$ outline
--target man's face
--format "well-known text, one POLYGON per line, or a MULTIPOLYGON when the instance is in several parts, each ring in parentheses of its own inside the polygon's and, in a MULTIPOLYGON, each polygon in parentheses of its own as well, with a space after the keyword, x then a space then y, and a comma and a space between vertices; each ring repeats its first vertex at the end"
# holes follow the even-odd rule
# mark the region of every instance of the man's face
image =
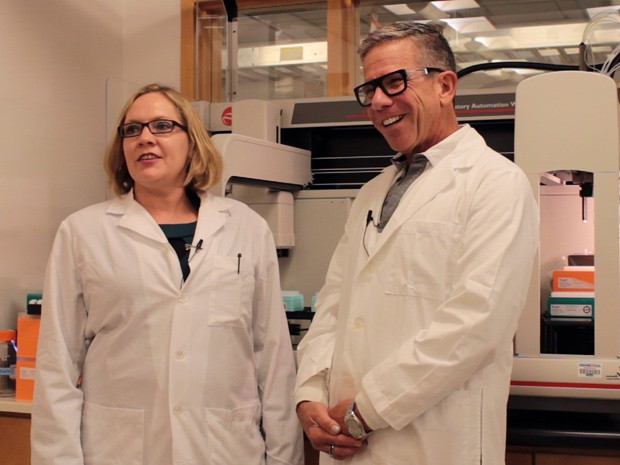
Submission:
MULTIPOLYGON (((441 117, 442 100, 440 96, 442 89, 438 79, 438 72, 427 75, 417 71, 408 77, 407 89, 403 93, 390 97, 377 87, 370 106, 367 110, 369 118, 384 137, 392 149, 407 154, 422 152, 441 140, 444 128, 441 117)), ((376 46, 368 52, 363 62, 364 74, 364 81, 368 81, 400 69, 417 69, 433 65, 421 61, 416 45, 409 38, 387 42, 376 46)))

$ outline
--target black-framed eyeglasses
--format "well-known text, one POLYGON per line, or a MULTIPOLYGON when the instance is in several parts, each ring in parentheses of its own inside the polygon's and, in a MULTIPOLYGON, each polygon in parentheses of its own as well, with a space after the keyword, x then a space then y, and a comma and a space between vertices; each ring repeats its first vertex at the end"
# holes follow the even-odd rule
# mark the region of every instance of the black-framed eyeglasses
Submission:
POLYGON ((157 119, 145 123, 135 122, 128 123, 118 126, 118 134, 123 138, 138 137, 146 126, 149 130, 153 135, 169 133, 173 131, 175 126, 180 128, 186 132, 189 130, 185 125, 173 120, 163 119, 157 119))
POLYGON ((432 67, 426 67, 419 69, 400 69, 389 73, 364 83, 354 88, 354 93, 359 104, 364 107, 370 106, 376 90, 378 86, 387 96, 395 96, 404 92, 408 86, 408 77, 415 73, 423 73, 425 76, 432 72, 443 72, 444 70, 432 67))

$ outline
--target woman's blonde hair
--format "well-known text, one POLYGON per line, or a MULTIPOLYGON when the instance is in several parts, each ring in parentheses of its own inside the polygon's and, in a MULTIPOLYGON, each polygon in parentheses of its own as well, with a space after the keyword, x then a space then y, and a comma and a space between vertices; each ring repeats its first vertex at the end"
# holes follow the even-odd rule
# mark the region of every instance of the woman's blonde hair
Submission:
MULTIPOLYGON (((189 161, 187 167, 187 174, 183 185, 190 190, 207 190, 218 182, 222 173, 222 158, 215 148, 206 130, 200 117, 190 101, 173 88, 155 83, 144 86, 125 104, 118 121, 118 126, 124 124, 126 116, 130 108, 137 99, 146 94, 156 92, 163 94, 176 106, 181 118, 180 122, 186 126, 190 144, 189 161)), ((117 195, 127 194, 134 186, 134 182, 129 173, 125 160, 123 149, 123 141, 117 130, 106 151, 104 159, 104 165, 110 185, 117 195)))

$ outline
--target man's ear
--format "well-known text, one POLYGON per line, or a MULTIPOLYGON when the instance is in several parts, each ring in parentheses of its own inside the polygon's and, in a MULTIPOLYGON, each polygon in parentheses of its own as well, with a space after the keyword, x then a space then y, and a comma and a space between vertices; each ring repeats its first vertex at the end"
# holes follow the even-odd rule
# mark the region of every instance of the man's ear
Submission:
POLYGON ((438 74, 437 80, 440 86, 440 98, 442 105, 452 105, 455 97, 458 77, 453 71, 445 71, 438 74))

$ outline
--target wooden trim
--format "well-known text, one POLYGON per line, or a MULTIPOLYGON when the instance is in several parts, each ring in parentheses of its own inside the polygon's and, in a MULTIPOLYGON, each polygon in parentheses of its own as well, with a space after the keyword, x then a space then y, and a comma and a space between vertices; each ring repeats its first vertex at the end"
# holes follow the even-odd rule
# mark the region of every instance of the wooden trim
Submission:
POLYGON ((197 63, 203 68, 203 72, 198 73, 197 93, 194 97, 198 100, 206 100, 210 102, 218 102, 223 100, 223 94, 221 80, 223 71, 221 50, 223 49, 223 43, 221 31, 222 27, 226 27, 225 20, 221 17, 215 17, 200 21, 201 25, 205 27, 204 31, 197 46, 198 48, 197 63))
POLYGON ((359 60, 356 53, 357 43, 359 39, 359 0, 328 0, 327 13, 327 31, 328 55, 327 78, 327 96, 339 96, 350 95, 356 79, 357 70, 359 66, 359 60))
POLYGON ((181 68, 180 73, 180 92, 188 98, 193 99, 196 97, 195 75, 195 56, 196 52, 195 47, 195 39, 196 35, 195 26, 195 19, 194 0, 180 0, 181 17, 180 22, 181 26, 180 55, 181 68))
MULTIPOLYGON (((286 8, 293 7, 297 8, 305 6, 314 6, 326 3, 327 0, 237 0, 238 11, 251 9, 254 10, 272 10, 276 7, 282 7, 286 8)), ((224 12, 223 4, 221 0, 197 0, 196 3, 198 8, 205 11, 220 11, 224 12)))

